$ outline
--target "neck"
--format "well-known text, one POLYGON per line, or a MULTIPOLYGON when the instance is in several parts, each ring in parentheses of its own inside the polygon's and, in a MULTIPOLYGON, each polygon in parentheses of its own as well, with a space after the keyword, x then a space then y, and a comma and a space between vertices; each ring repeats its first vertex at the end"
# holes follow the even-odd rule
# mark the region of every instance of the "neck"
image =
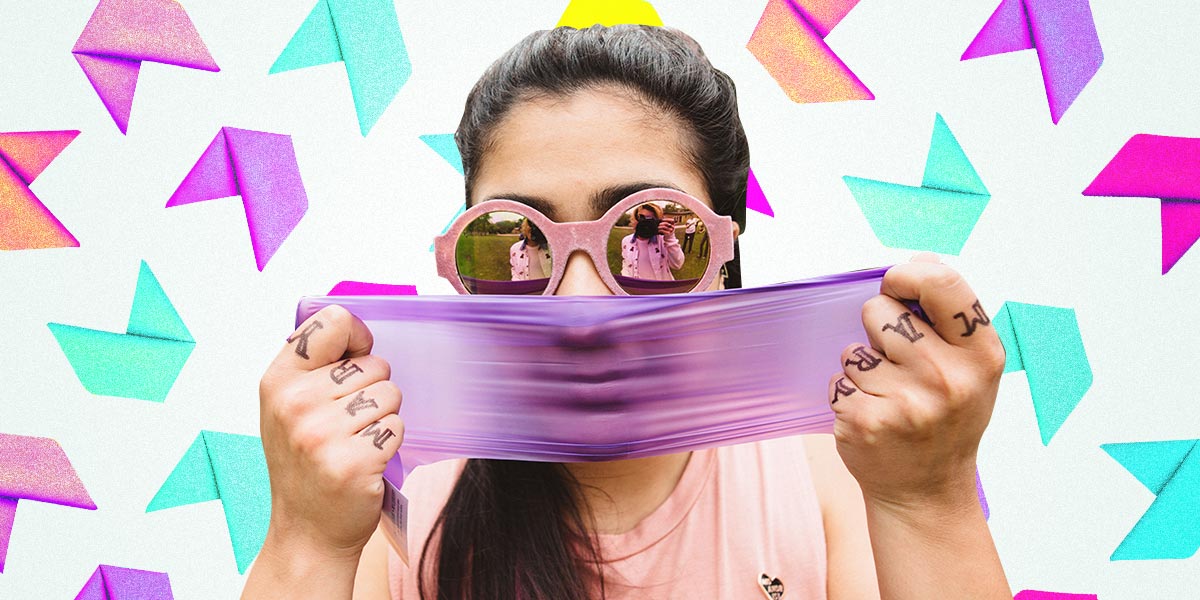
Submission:
POLYGON ((566 467, 581 485, 581 496, 579 500, 584 518, 590 518, 598 534, 616 534, 628 532, 660 506, 674 492, 692 453, 682 453, 626 460, 594 463, 566 463, 566 467))

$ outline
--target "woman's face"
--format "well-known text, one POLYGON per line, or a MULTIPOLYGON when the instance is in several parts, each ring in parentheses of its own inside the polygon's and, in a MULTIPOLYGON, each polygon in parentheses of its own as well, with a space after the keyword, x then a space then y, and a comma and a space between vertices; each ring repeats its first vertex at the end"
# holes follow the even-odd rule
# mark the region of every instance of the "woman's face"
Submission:
MULTIPOLYGON (((557 222, 585 221, 599 218, 609 207, 635 191, 656 187, 668 187, 683 191, 712 207, 702 175, 689 165, 684 154, 685 136, 676 121, 629 98, 629 94, 616 86, 583 90, 567 98, 529 100, 516 105, 494 131, 493 144, 482 159, 469 204, 473 205, 494 198, 506 198, 529 204, 557 222)), ((587 255, 580 250, 567 257, 566 271, 555 295, 612 295, 587 255)))

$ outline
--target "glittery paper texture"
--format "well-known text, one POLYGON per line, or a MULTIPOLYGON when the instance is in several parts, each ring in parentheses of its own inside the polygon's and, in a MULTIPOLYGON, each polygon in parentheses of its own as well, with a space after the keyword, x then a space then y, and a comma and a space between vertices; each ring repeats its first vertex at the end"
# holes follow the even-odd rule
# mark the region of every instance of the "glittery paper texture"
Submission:
POLYGON ((990 195, 943 118, 939 113, 935 119, 933 134, 921 186, 917 187, 850 176, 843 178, 875 234, 884 246, 957 255, 962 249, 990 199, 990 195))
POLYGON ((1024 590, 1014 595, 1014 600, 1099 600, 1096 594, 1085 594, 1063 593, 1029 590, 1024 590))
POLYGON ((81 132, 73 131, 0 132, 0 250, 13 250, 70 247, 79 247, 78 241, 33 193, 29 187, 39 175, 81 132))
POLYGON ((264 543, 270 517, 270 483, 260 438, 205 430, 200 433, 146 508, 148 512, 219 499, 223 507, 239 574, 245 572, 264 543))
POLYGON ((1004 304, 993 319, 993 324, 1006 350, 1005 373, 1024 370, 1026 374, 1043 444, 1047 445, 1084 396, 1092 383, 1092 373, 1073 309, 1022 303, 1009 301, 1004 304))
POLYGON ((1088 0, 1003 0, 965 51, 960 60, 965 60, 1021 50, 1036 49, 1053 123, 1057 124, 1068 109, 1099 69, 1104 58, 1088 0))
POLYGON ((1085 196, 1154 197, 1161 199, 1160 209, 1162 237, 1162 274, 1166 274, 1200 238, 1200 138, 1171 137, 1159 135, 1137 134, 1130 138, 1083 192, 1085 196))
POLYGON ((598 23, 609 27, 620 24, 641 24, 653 26, 662 26, 663 22, 650 2, 643 0, 571 0, 555 27, 565 26, 584 29, 598 23))
POLYGON ((425 296, 304 298, 298 305, 297 324, 326 305, 339 304, 361 318, 373 333, 373 353, 390 362, 392 379, 404 392, 405 439, 399 453, 406 468, 454 457, 571 462, 633 458, 803 433, 832 431, 834 417, 828 403, 828 379, 839 367, 837 357, 848 344, 865 342, 861 319, 861 304, 878 293, 884 268, 764 287, 656 296, 602 297, 425 296))
POLYGON ((261 272, 308 210, 308 200, 300 173, 291 137, 287 135, 223 127, 188 173, 166 204, 168 208, 198 202, 241 195, 244 207, 257 268, 261 272))
POLYGON ((746 46, 776 81, 792 101, 799 103, 830 102, 853 100, 874 100, 874 95, 842 61, 823 40, 829 33, 859 1, 857 0, 769 0, 746 46))
POLYGON ((1111 555, 1110 560, 1188 559, 1200 549, 1200 520, 1196 516, 1196 507, 1200 505, 1200 439, 1120 443, 1105 444, 1100 447, 1155 495, 1154 501, 1111 555))
POLYGON ((344 61, 362 136, 368 134, 411 75, 411 65, 392 0, 319 0, 313 9, 270 69, 270 74, 344 61))
POLYGON ((748 169, 748 174, 746 198, 746 208, 750 210, 754 210, 767 216, 774 217, 774 212, 767 199, 752 169, 748 169))
POLYGON ((122 334, 57 323, 47 324, 85 389, 94 394, 160 402, 164 401, 195 346, 195 342, 146 262, 142 261, 126 333, 122 334))
POLYGON ((76 596, 74 600, 174 600, 168 575, 164 573, 105 565, 99 565, 87 582, 76 596))
POLYGON ((215 72, 220 70, 182 6, 176 0, 101 0, 71 51, 123 135, 127 132, 137 80, 142 62, 147 61, 215 72))
MULTIPOLYGON (((461 175, 465 175, 462 160, 452 134, 426 134, 419 136, 422 141, 432 149, 457 171, 461 175)), ((439 235, 444 235, 452 224, 466 209, 465 202, 459 206, 457 211, 446 223, 439 235)), ((428 249, 429 253, 434 251, 434 243, 431 242, 428 249)))
POLYGON ((8 545, 18 500, 30 500, 92 510, 97 508, 58 442, 50 438, 30 437, 0 433, 0 574, 4 570, 8 545))
POLYGON ((344 295, 348 296, 353 295, 417 295, 416 286, 347 281, 340 281, 326 295, 333 296, 344 295))

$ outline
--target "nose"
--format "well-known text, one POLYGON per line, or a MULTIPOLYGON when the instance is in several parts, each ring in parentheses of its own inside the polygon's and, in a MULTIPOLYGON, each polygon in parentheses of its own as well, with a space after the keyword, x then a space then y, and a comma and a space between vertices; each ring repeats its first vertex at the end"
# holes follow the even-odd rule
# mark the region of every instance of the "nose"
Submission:
POLYGON ((568 258, 564 274, 554 294, 560 296, 583 295, 603 296, 614 294, 601 278, 591 258, 582 250, 575 250, 568 258))

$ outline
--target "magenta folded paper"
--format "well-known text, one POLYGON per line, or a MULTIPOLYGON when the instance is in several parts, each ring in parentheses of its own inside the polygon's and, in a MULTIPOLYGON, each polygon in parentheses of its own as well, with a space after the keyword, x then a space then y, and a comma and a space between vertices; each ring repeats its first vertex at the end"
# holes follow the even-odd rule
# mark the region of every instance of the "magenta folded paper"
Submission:
POLYGON ((1200 237, 1200 138, 1177 137, 1145 134, 1137 134, 1130 138, 1083 192, 1085 196, 1144 197, 1159 198, 1162 236, 1162 274, 1167 274, 1200 237))
POLYGON ((101 0, 72 50, 77 61, 122 133, 127 131, 134 95, 142 62, 147 61, 215 72, 220 70, 183 8, 176 0, 101 0))

